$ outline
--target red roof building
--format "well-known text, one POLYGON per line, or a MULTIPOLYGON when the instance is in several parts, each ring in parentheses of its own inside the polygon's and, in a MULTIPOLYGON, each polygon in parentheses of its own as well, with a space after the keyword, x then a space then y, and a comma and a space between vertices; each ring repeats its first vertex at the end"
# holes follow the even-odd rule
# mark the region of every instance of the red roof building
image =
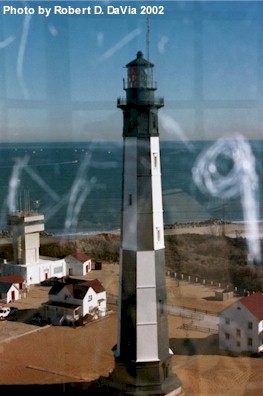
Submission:
POLYGON ((59 325, 68 320, 75 321, 87 315, 96 316, 105 316, 106 312, 106 290, 98 279, 89 280, 66 277, 61 281, 59 280, 54 283, 49 292, 49 301, 43 304, 43 315, 45 320, 55 325, 59 325))
POLYGON ((240 354, 244 352, 255 353, 263 353, 263 294, 259 292, 242 298, 237 301, 222 311, 219 316, 219 349, 229 351, 240 354))
POLYGON ((81 276, 85 275, 92 270, 92 261, 90 257, 83 252, 76 252, 72 254, 65 257, 66 267, 67 274, 70 276, 81 276))

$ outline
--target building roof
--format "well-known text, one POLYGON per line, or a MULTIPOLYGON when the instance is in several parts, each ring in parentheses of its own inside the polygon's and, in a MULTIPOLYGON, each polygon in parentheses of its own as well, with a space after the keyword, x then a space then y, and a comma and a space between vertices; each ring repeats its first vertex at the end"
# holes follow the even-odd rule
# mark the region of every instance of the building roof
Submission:
POLYGON ((0 283, 15 283, 19 284, 17 283, 22 283, 24 282, 24 278, 20 275, 12 275, 8 276, 0 277, 0 283))
POLYGON ((64 302, 54 301, 49 301, 42 303, 43 307, 44 305, 47 306, 47 305, 50 306, 59 307, 70 310, 74 310, 80 308, 80 305, 72 304, 68 304, 64 302))
POLYGON ((57 295, 65 286, 65 283, 62 282, 58 280, 59 281, 55 281, 48 293, 49 294, 57 295))
POLYGON ((263 294, 259 292, 258 292, 242 298, 238 301, 241 303, 260 321, 263 320, 263 294))
POLYGON ((90 286, 88 287, 92 287, 96 293, 104 292, 105 290, 105 289, 101 283, 98 279, 94 279, 92 280, 86 280, 85 283, 86 283, 90 286))
POLYGON ((71 296, 77 299, 83 299, 86 295, 89 289, 90 288, 91 288, 97 293, 99 293, 105 291, 105 289, 102 285, 98 279, 90 280, 84 280, 71 278, 67 278, 65 282, 58 281, 54 283, 49 292, 49 294, 57 295, 65 286, 71 295, 71 296))
POLYGON ((138 66, 153 67, 154 65, 150 62, 147 60, 143 58, 143 53, 140 51, 138 51, 135 59, 127 64, 126 63, 126 67, 133 66, 138 66))
POLYGON ((89 288, 88 285, 82 284, 67 284, 66 287, 70 293, 72 297, 81 300, 83 300, 87 293, 89 288))
POLYGON ((12 284, 13 283, 6 282, 4 283, 0 283, 0 293, 7 293, 10 288, 11 288, 12 284))
POLYGON ((90 257, 85 254, 86 253, 80 252, 76 252, 68 256, 71 256, 78 260, 79 261, 83 263, 91 259, 90 258, 90 257))

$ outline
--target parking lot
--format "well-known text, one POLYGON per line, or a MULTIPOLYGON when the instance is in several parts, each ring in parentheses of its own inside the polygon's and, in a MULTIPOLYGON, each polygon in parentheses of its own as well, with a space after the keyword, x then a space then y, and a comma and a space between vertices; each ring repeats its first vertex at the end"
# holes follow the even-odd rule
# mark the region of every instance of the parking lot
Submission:
POLYGON ((37 285, 32 285, 26 297, 6 305, 4 306, 14 306, 18 308, 17 314, 6 319, 0 321, 0 343, 24 335, 25 333, 29 333, 33 331, 38 331, 42 328, 31 323, 31 319, 35 312, 41 309, 41 304, 48 300, 48 292, 51 288, 37 285))

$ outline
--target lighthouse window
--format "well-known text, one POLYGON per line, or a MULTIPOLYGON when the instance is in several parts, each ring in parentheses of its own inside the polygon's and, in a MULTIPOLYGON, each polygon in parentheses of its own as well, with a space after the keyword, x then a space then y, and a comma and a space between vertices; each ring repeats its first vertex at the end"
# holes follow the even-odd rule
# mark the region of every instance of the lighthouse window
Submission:
POLYGON ((154 168, 157 168, 158 164, 158 157, 157 153, 153 153, 154 168))
POLYGON ((136 82, 137 78, 136 73, 136 67, 131 67, 129 70, 128 80, 129 82, 129 87, 132 88, 136 87, 136 82))
POLYGON ((152 125, 155 130, 156 127, 156 118, 154 113, 152 113, 151 117, 152 121, 152 125))
POLYGON ((157 239, 159 243, 160 239, 160 235, 161 237, 160 228, 157 228, 157 239))
POLYGON ((139 71, 138 86, 146 87, 147 85, 147 68, 140 68, 139 71))
POLYGON ((160 312, 162 315, 164 312, 164 302, 161 300, 159 300, 160 312))
POLYGON ((132 194, 129 194, 129 205, 132 205, 132 194))

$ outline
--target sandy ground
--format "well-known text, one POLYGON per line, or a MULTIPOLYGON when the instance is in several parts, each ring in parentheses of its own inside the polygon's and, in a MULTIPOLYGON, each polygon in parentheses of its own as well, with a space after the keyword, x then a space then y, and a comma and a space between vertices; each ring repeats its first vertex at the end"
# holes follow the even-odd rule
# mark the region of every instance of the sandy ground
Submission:
MULTIPOLYGON (((27 299, 18 301, 16 305, 19 309, 18 321, 5 321, 0 323, 0 390, 2 385, 14 384, 21 386, 25 384, 57 384, 71 382, 80 383, 92 381, 102 376, 107 376, 114 366, 112 348, 115 344, 117 339, 117 314, 115 305, 109 306, 109 313, 107 317, 85 326, 76 328, 66 327, 40 327, 19 322, 31 315, 41 302, 46 301, 49 288, 34 286, 30 291, 27 299)), ((263 359, 225 356, 218 352, 218 334, 191 330, 182 327, 192 319, 169 315, 169 328, 170 346, 174 353, 172 360, 174 371, 181 381, 185 394, 191 396, 259 396, 263 394, 263 359)), ((173 279, 167 278, 168 304, 184 306, 218 312, 233 301, 219 302, 214 300, 214 290, 202 285, 192 285, 185 282, 178 283, 173 279)), ((117 296, 118 274, 118 266, 114 264, 104 265, 102 271, 95 271, 86 276, 90 278, 98 277, 111 294, 117 296)))
MULTIPOLYGON (((233 238, 242 237, 247 238, 251 229, 248 223, 242 222, 237 223, 230 223, 220 224, 212 223, 208 225, 203 225, 199 223, 182 224, 176 225, 172 228, 165 228, 165 235, 195 234, 207 235, 222 236, 224 235, 233 238)), ((252 225, 254 235, 260 239, 263 238, 263 224, 260 220, 256 225, 252 225)))

